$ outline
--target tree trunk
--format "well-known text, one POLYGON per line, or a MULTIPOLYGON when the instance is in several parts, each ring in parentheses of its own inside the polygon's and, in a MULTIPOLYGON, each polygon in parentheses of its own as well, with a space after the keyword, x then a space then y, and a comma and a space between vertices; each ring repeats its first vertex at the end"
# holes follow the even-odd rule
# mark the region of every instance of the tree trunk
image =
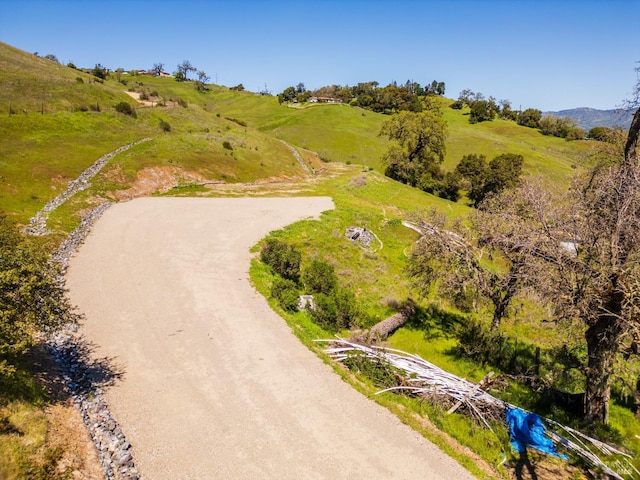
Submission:
POLYGON ((611 313, 602 313, 598 318, 596 323, 587 329, 585 335, 588 351, 588 363, 586 371, 585 418, 591 421, 607 424, 609 419, 610 380, 614 370, 616 356, 618 352, 621 334, 623 329, 616 314, 620 312, 622 307, 622 294, 615 290, 611 295, 609 301, 604 305, 603 310, 611 313))
POLYGON ((625 158, 627 161, 631 161, 637 157, 637 146, 638 138, 640 134, 640 108, 635 113, 631 123, 629 131, 625 148, 625 158))
POLYGON ((414 305, 407 305, 399 312, 379 322, 371 328, 368 334, 368 339, 371 341, 379 341, 385 339, 407 323, 411 316, 415 311, 414 305))
POLYGON ((492 296, 492 299, 495 307, 492 321, 490 329, 495 332, 498 329, 510 303, 517 290, 518 279, 516 275, 512 275, 508 281, 503 295, 499 292, 492 296))
POLYGON ((636 386, 634 393, 635 413, 637 419, 640 420, 640 374, 639 374, 637 379, 636 386))

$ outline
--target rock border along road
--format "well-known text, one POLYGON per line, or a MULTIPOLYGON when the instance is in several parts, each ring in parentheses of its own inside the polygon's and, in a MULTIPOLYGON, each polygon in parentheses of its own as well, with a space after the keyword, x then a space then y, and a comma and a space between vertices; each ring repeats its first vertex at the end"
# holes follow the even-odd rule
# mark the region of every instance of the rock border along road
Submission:
POLYGON ((293 336, 291 330, 249 283, 250 248, 270 231, 334 208, 330 198, 305 197, 297 198, 143 198, 116 205, 107 210, 70 263, 66 278, 71 299, 87 317, 80 331, 97 346, 95 356, 111 358, 124 372, 124 378, 105 392, 106 401, 136 453, 136 466, 145 479, 365 479, 418 478, 463 480, 473 478, 466 470, 383 408, 354 390, 293 336))

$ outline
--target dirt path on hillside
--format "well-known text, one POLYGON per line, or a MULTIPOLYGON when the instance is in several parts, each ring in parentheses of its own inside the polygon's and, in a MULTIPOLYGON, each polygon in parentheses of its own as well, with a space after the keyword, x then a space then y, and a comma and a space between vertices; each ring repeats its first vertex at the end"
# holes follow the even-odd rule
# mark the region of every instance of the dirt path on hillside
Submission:
POLYGON ((148 100, 141 100, 140 98, 141 94, 137 92, 125 91, 126 94, 133 98, 142 106, 149 107, 153 107, 155 106, 157 102, 152 101, 148 100))
POLYGON ((113 206, 103 215, 71 264, 66 279, 72 301, 88 316, 81 330, 97 347, 95 355, 111 357, 125 372, 123 380, 106 393, 106 399, 133 448, 137 465, 146 480, 235 478, 240 479, 349 479, 472 479, 463 468, 383 408, 354 390, 297 340, 284 322, 248 282, 249 248, 270 231, 334 207, 329 198, 143 198, 113 206))

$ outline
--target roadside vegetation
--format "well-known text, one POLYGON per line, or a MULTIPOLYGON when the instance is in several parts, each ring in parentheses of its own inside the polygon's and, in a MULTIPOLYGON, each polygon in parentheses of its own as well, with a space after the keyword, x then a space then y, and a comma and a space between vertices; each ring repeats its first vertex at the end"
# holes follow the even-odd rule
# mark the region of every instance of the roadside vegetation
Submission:
MULTIPOLYGON (((556 134, 569 125, 538 118, 534 110, 511 115, 503 102, 496 106, 475 94, 454 101, 444 97, 444 85, 436 81, 424 87, 409 85, 378 88, 370 82, 348 92, 343 87, 309 92, 301 85, 278 97, 208 84, 208 76, 185 61, 171 78, 105 69, 100 65, 82 70, 0 44, 0 76, 7 86, 0 91, 0 201, 5 220, 20 227, 100 156, 144 137, 153 139, 114 157, 84 190, 52 213, 47 226, 54 233, 25 242, 41 256, 50 253, 92 207, 107 201, 122 201, 142 195, 329 195, 337 207, 317 221, 299 222, 269 236, 256 250, 262 255, 251 264, 252 281, 305 344, 325 358, 315 339, 361 335, 386 318, 405 312, 404 324, 392 331, 384 344, 416 354, 451 372, 477 382, 494 370, 500 380, 490 385, 491 392, 509 402, 583 429, 640 457, 640 423, 634 414, 640 401, 637 384, 640 367, 628 328, 607 361, 610 408, 591 411, 586 422, 562 400, 584 393, 591 363, 583 323, 560 317, 522 275, 533 263, 521 264, 506 242, 480 234, 477 225, 491 226, 489 211, 518 203, 506 200, 513 187, 523 188, 533 176, 544 191, 567 192, 574 177, 620 157, 624 140, 616 130, 595 130, 570 141, 556 134), (433 255, 451 237, 446 231, 464 237, 466 256, 433 255), (368 246, 345 234, 350 227, 362 228, 375 236, 368 246), (416 243, 422 235, 405 224, 436 228, 446 234, 416 243), (316 310, 298 311, 299 295, 313 293, 316 310), (396 110, 383 102, 403 95, 402 88, 415 91, 396 110), (344 94, 343 103, 310 102, 311 96, 331 97, 344 94), (307 174, 284 142, 293 145, 312 174, 307 174), (514 291, 479 288, 510 284, 514 291), (432 134, 430 144, 420 136, 429 128, 432 134)), ((440 403, 388 393, 373 395, 390 380, 389 371, 354 361, 349 370, 335 365, 336 371, 362 392, 381 403, 457 458, 481 478, 509 477, 518 458, 511 454, 505 427, 496 421, 493 433, 459 411, 446 416, 440 403)), ((18 343, 0 337, 0 365, 6 365, 0 396, 0 457, 11 459, 0 475, 9 478, 46 478, 64 453, 45 439, 53 426, 43 409, 54 402, 30 369, 28 358, 2 348, 18 343), (19 418, 35 416, 34 426, 26 426, 19 418), (29 468, 45 473, 28 477, 29 468)), ((535 456, 540 478, 579 478, 584 465, 535 456)), ((10 302, 2 300, 3 319, 8 318, 10 302)), ((30 332, 44 325, 28 325, 30 332)))

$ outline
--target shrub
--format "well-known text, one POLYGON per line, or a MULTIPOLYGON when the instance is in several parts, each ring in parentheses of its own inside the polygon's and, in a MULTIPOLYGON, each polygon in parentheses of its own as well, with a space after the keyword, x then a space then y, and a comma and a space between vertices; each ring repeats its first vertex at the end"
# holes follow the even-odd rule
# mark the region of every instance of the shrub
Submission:
POLYGON ((365 324, 365 316, 352 291, 345 289, 337 289, 328 295, 322 293, 314 295, 315 309, 309 311, 313 321, 328 331, 334 332, 343 329, 347 329, 356 326, 360 326, 365 324))
POLYGON ((272 283, 271 292, 271 296, 276 299, 282 308, 287 311, 297 311, 299 295, 296 285, 293 281, 279 277, 276 277, 272 283))
POLYGON ((178 98, 177 101, 178 105, 179 105, 184 108, 187 108, 188 104, 187 103, 184 99, 180 98, 178 98))
POLYGON ((360 352, 350 353, 343 363, 351 371, 362 374, 373 382, 379 388, 390 388, 398 385, 398 376, 401 372, 387 361, 383 360, 374 360, 369 358, 360 352))
POLYGON ((76 83, 83 84, 84 84, 84 81, 82 77, 76 77, 76 83))
POLYGON ((344 288, 337 288, 334 292, 334 297, 336 308, 335 326, 339 329, 344 328, 351 328, 357 326, 362 326, 366 320, 364 311, 360 306, 353 292, 344 288))
POLYGON ((314 259, 308 267, 303 271, 303 282, 310 293, 315 293, 330 294, 335 288, 337 284, 337 277, 334 270, 334 267, 326 261, 314 259))
POLYGON ((505 354, 506 338, 503 333, 491 330, 476 320, 471 320, 457 328, 456 335, 458 340, 458 344, 456 349, 459 354, 470 358, 479 362, 483 365, 490 362, 494 365, 499 365, 503 363, 505 359, 505 354))
POLYGON ((115 107, 116 111, 123 114, 131 116, 134 118, 138 117, 137 116, 135 110, 132 108, 130 104, 124 101, 118 103, 115 107))
POLYGON ((233 148, 229 141, 223 141, 222 145, 223 147, 224 148, 228 150, 233 150, 233 148))
POLYGON ((106 79, 108 75, 108 70, 100 64, 96 64, 94 68, 91 70, 91 74, 95 77, 102 80, 106 79))
POLYGON ((332 332, 337 330, 336 326, 337 310, 335 299, 333 296, 322 294, 316 294, 314 297, 315 309, 309 310, 312 320, 323 328, 332 332))
POLYGON ((171 127, 169 123, 164 120, 160 120, 159 125, 160 129, 165 132, 169 132, 171 131, 171 127))
POLYGON ((282 241, 275 239, 267 239, 267 240, 261 251, 261 260, 268 265, 278 274, 284 278, 295 282, 299 281, 300 273, 301 253, 294 247, 282 241))
POLYGON ((580 140, 585 139, 586 135, 585 131, 581 128, 577 126, 574 126, 569 129, 565 138, 568 140, 580 140))

